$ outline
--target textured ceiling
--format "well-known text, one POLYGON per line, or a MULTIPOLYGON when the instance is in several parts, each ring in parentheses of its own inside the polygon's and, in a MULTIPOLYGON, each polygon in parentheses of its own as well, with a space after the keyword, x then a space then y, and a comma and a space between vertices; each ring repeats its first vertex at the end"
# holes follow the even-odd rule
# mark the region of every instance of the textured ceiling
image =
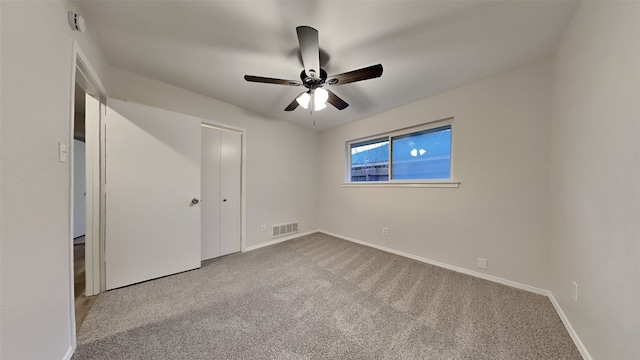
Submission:
POLYGON ((76 4, 87 23, 96 33, 109 62, 113 66, 239 106, 270 117, 287 121, 319 131, 364 118, 443 91, 525 65, 551 56, 578 5, 574 1, 81 1, 76 4), (300 107, 291 113, 282 111, 302 90, 298 87, 245 82, 244 74, 297 80, 302 69, 298 54, 298 45, 295 28, 298 24, 318 28, 320 47, 329 57, 323 68, 331 75, 379 63, 385 67, 381 78, 331 87, 334 92, 351 105, 341 112, 331 106, 312 115, 300 107))

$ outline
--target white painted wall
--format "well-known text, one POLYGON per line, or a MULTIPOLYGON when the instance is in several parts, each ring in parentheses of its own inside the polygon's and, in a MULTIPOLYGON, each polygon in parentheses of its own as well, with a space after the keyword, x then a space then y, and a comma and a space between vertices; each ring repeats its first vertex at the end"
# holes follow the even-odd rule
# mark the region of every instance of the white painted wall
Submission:
POLYGON ((0 204, 0 359, 62 359, 72 347, 69 276, 71 231, 69 223, 70 164, 56 161, 57 143, 71 141, 69 127, 73 38, 77 39, 101 78, 108 83, 112 96, 247 128, 247 246, 269 242, 269 233, 260 233, 260 225, 300 220, 302 232, 318 228, 475 271, 476 256, 489 258, 488 274, 538 287, 549 288, 594 358, 631 359, 639 355, 640 291, 640 221, 640 148, 639 141, 640 51, 637 40, 640 29, 640 3, 582 2, 552 64, 543 62, 450 91, 318 135, 284 122, 265 118, 230 105, 171 86, 105 66, 104 57, 94 44, 91 23, 87 34, 72 33, 67 24, 68 2, 0 2, 1 67, 0 146, 1 155, 0 204), (454 115, 454 177, 462 182, 460 189, 344 188, 344 141, 454 115), (571 301, 571 280, 581 284, 580 302, 571 301), (390 236, 382 237, 380 227, 388 226, 390 236))
POLYGON ((576 331, 594 359, 640 359, 640 44, 640 2, 582 2, 559 48, 553 66, 551 199, 553 208, 552 233, 553 274, 550 285, 552 292, 576 331), (572 280, 580 285, 579 303, 572 301, 572 280))
POLYGON ((104 69, 102 56, 91 40, 91 30, 86 34, 73 33, 68 24, 67 11, 73 6, 66 2, 13 2, 1 1, 1 104, 0 108, 1 124, 1 223, 0 227, 1 265, 0 358, 15 360, 61 359, 70 354, 72 344, 70 303, 71 299, 70 284, 71 246, 72 231, 70 223, 71 162, 59 163, 57 157, 58 142, 71 143, 70 115, 71 111, 72 39, 76 38, 101 77, 104 69))
POLYGON ((221 123, 246 129, 246 229, 246 246, 254 246, 271 240, 269 231, 261 233, 261 224, 266 224, 270 231, 270 225, 295 221, 300 221, 300 233, 317 229, 316 194, 318 183, 318 134, 298 126, 279 120, 269 119, 223 102, 111 67, 110 85, 110 93, 112 97, 131 101, 215 121, 221 123))
POLYGON ((487 274, 541 288, 546 286, 549 227, 549 210, 548 185, 550 94, 551 79, 550 62, 546 61, 415 102, 381 114, 322 133, 320 142, 319 225, 323 230, 474 271, 486 272, 476 268, 477 257, 487 258, 489 263, 487 274), (346 141, 453 116, 453 177, 461 182, 460 188, 346 188, 341 185, 344 179, 346 141), (388 226, 389 236, 383 236, 380 229, 388 226))
POLYGON ((85 188, 86 190, 85 171, 86 167, 85 162, 85 142, 73 139, 74 163, 74 214, 73 212, 74 221, 73 238, 85 235, 86 229, 86 201, 85 188))

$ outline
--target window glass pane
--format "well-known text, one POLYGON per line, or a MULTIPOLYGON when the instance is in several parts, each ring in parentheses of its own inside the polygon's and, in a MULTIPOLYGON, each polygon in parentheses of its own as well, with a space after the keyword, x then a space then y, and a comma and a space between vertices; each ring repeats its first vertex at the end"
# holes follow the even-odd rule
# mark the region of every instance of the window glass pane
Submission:
POLYGON ((388 173, 389 163, 389 141, 386 136, 385 138, 359 143, 351 144, 350 148, 351 154, 351 181, 389 181, 388 173))
POLYGON ((394 180, 411 179, 450 179, 451 128, 451 125, 447 126, 416 133, 395 137, 392 140, 392 176, 394 180))

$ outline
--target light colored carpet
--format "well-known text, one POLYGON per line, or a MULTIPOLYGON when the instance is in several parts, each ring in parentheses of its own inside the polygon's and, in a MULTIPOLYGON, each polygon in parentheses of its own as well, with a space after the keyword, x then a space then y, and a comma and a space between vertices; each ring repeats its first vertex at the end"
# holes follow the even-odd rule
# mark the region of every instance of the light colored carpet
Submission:
POLYGON ((208 262, 200 269, 100 294, 78 334, 78 347, 72 359, 433 359, 582 359, 548 298, 429 265, 318 233, 253 251, 230 255, 208 262))

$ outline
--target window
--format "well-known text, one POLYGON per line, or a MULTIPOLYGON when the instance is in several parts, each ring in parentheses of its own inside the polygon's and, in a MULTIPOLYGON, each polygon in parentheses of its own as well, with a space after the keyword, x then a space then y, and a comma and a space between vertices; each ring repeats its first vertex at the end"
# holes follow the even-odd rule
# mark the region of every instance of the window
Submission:
POLYGON ((382 137, 360 141, 348 143, 349 157, 349 162, 347 178, 351 182, 376 182, 411 181, 447 180, 451 179, 451 139, 452 129, 450 124, 434 127, 432 123, 430 127, 425 125, 407 130, 390 133, 382 137))
POLYGON ((442 127, 395 137, 392 137, 392 169, 393 179, 411 180, 434 179, 450 179, 451 131, 451 125, 442 127))
POLYGON ((381 139, 351 144, 351 181, 389 181, 389 176, 388 170, 389 168, 389 139, 386 137, 381 139))

